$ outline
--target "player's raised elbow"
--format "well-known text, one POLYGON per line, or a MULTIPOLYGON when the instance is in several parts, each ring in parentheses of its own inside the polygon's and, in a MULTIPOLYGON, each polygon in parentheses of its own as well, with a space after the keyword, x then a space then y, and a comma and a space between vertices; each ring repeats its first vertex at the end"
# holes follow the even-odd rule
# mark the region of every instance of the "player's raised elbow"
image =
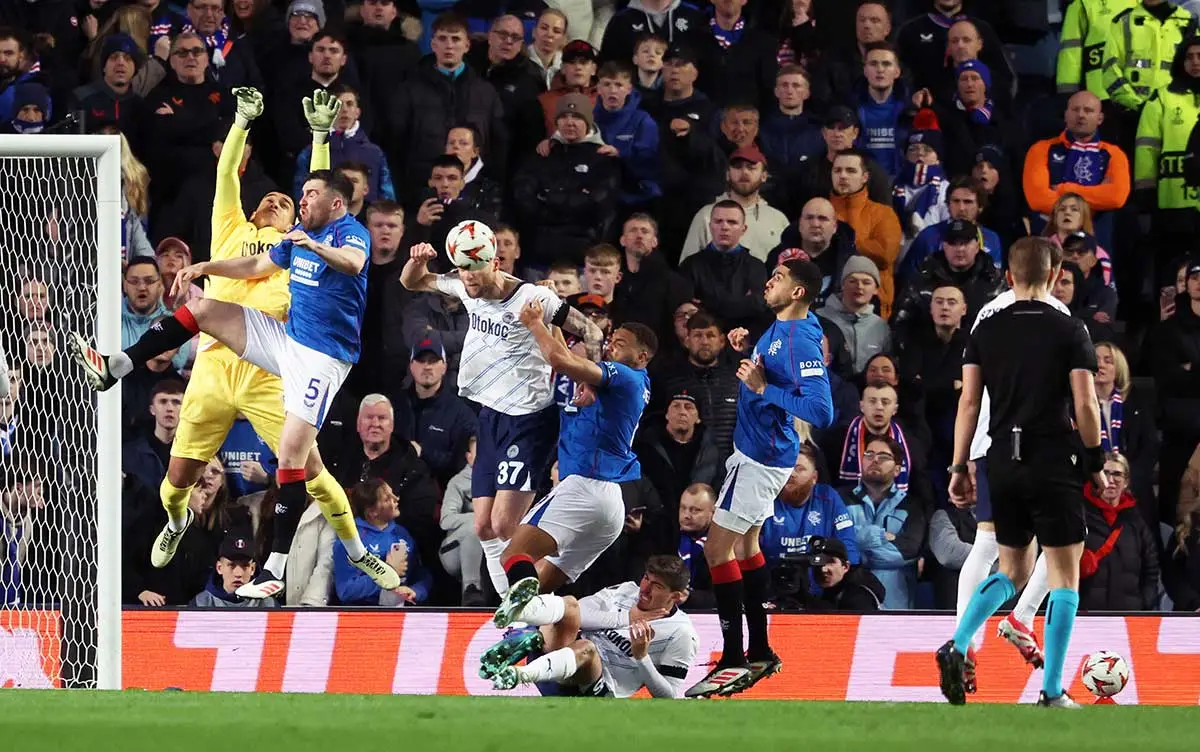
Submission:
POLYGON ((835 414, 832 401, 820 400, 815 406, 813 419, 809 421, 814 428, 819 429, 826 429, 833 425, 835 414))

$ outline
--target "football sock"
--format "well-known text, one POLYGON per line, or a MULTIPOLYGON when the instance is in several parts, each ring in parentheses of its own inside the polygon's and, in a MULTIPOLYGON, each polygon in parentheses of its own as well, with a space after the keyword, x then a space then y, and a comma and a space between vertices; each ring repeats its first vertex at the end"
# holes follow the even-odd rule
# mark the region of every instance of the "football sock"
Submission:
POLYGON ((276 554, 285 557, 289 551, 302 514, 306 504, 305 470, 301 468, 279 468, 276 473, 278 488, 275 498, 275 510, 272 546, 272 556, 266 567, 275 577, 282 578, 284 573, 279 561, 275 560, 276 554))
POLYGON ((118 373, 118 368, 132 367, 146 362, 157 355, 182 346, 200 331, 199 326, 190 310, 185 305, 175 312, 173 316, 161 319, 149 328, 138 341, 124 351, 130 361, 127 365, 123 360, 119 364, 110 358, 109 367, 113 376, 120 377, 127 373, 118 373))
POLYGON ((744 590, 742 573, 737 561, 732 560, 723 564, 711 567, 710 571, 724 645, 719 665, 745 665, 745 656, 743 649, 743 610, 744 590))
POLYGON ((559 623, 563 619, 565 612, 565 602, 562 597, 554 595, 541 595, 532 599, 522 610, 520 614, 520 620, 531 626, 539 626, 559 623))
POLYGON ((503 567, 506 573, 507 578, 507 582, 510 587, 524 579, 531 578, 537 579, 537 572, 532 557, 525 554, 517 554, 510 557, 503 562, 503 567))
POLYGON ((562 682, 570 679, 577 671, 577 660, 573 648, 565 647, 546 654, 530 662, 526 665, 517 667, 522 683, 530 683, 548 681, 562 682))
MULTIPOLYGON (((957 618, 956 625, 961 622, 968 604, 979 585, 990 573, 1000 554, 994 531, 978 531, 972 548, 960 571, 957 595, 957 618)), ((980 632, 973 635, 972 642, 977 648, 982 642, 982 626, 980 632)))
POLYGON ((164 477, 160 487, 160 496, 162 504, 168 515, 168 527, 175 532, 182 531, 186 525, 188 501, 195 484, 182 489, 174 486, 164 477))
POLYGON ((1032 630, 1036 613, 1049 591, 1046 556, 1042 553, 1037 559, 1035 567, 1029 580, 1012 612, 1012 617, 1032 630))
POLYGON ((1043 673, 1043 689, 1048 697, 1057 697, 1063 693, 1062 680, 1066 655, 1079 603, 1078 593, 1073 589, 1061 588, 1050 591, 1047 608, 1045 628, 1045 661, 1043 673))
POLYGON ((353 561, 359 561, 367 552, 361 540, 344 490, 325 468, 315 478, 306 482, 307 491, 319 505, 324 516, 334 531, 338 539, 344 544, 349 558, 353 561))
POLYGON ((999 608, 1015 594, 1015 587, 1006 574, 998 572, 991 575, 981 583, 970 600, 959 623, 953 639, 956 648, 965 655, 970 645, 972 637, 999 608))
POLYGON ((764 604, 769 596, 769 577, 763 554, 759 552, 749 559, 738 562, 743 584, 743 599, 748 636, 747 655, 757 659, 762 659, 769 655, 768 622, 766 610, 764 604))
POLYGON ((507 547, 507 541, 497 538, 488 540, 480 540, 484 552, 485 562, 491 582, 498 595, 502 597, 507 593, 508 585, 507 573, 504 568, 500 558, 507 547))

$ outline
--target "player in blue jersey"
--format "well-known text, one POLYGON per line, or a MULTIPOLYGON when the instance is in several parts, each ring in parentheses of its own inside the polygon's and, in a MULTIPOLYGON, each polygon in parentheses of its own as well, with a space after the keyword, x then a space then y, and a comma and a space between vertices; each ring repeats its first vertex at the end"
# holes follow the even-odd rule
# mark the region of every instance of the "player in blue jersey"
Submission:
MULTIPOLYGON (((705 556, 710 570, 724 642, 724 653, 712 673, 685 693, 688 697, 736 694, 779 670, 782 664, 769 645, 764 604, 768 596, 769 575, 758 543, 761 525, 772 513, 773 503, 790 476, 800 450, 794 417, 823 429, 831 424, 834 415, 828 377, 823 360, 822 327, 808 309, 822 286, 822 271, 811 261, 795 260, 779 265, 766 284, 764 298, 776 319, 760 338, 750 357, 741 361, 737 374, 740 381, 733 452, 726 464, 726 474, 705 546, 705 556), (743 652, 742 610, 749 630, 747 651, 743 652)), ((746 329, 731 330, 729 340, 735 351, 746 352, 746 329)))
MULTIPOLYGON (((254 308, 208 298, 196 299, 153 326, 139 341, 122 353, 104 357, 79 340, 72 340, 92 385, 103 390, 131 371, 134 365, 182 344, 199 332, 210 335, 247 361, 282 378, 285 416, 279 442, 275 515, 285 523, 276 527, 271 555, 257 577, 237 591, 242 597, 263 598, 281 591, 287 554, 306 503, 305 479, 317 476, 324 468, 314 442, 331 403, 360 352, 360 333, 365 306, 370 243, 369 232, 347 212, 354 188, 347 179, 327 169, 312 172, 302 187, 300 223, 265 253, 187 266, 176 275, 173 296, 203 274, 234 279, 263 279, 284 269, 290 272, 291 307, 286 324, 254 308)), ((400 586, 399 576, 382 561, 366 552, 359 538, 346 541, 350 560, 387 590, 400 586)), ((173 533, 181 537, 187 526, 173 533)))
POLYGON ((493 618, 497 627, 505 627, 515 621, 524 607, 543 589, 550 592, 579 577, 618 537, 624 525, 625 508, 619 483, 641 477, 641 467, 632 448, 634 435, 651 392, 646 366, 657 350, 657 338, 648 326, 628 322, 613 333, 605 352, 607 359, 598 363, 572 353, 561 336, 546 326, 541 302, 534 299, 521 310, 520 318, 555 372, 569 376, 578 386, 576 401, 579 410, 561 421, 558 449, 559 485, 529 510, 501 557, 510 586, 493 618))

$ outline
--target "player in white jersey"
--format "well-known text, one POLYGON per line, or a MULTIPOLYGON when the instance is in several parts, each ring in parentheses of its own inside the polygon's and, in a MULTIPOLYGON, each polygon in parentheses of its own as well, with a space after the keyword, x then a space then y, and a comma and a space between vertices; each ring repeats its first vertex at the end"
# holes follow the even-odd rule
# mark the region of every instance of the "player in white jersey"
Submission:
MULTIPOLYGON (((977 531, 972 549, 960 571, 957 596, 957 619, 961 620, 967 605, 976 589, 991 572, 999 556, 987 477, 987 453, 991 445, 988 429, 990 417, 990 397, 985 386, 982 397, 979 416, 970 449, 971 471, 975 479, 977 531)), ((1034 615, 1049 591, 1045 554, 1039 555, 1035 568, 1012 613, 1000 623, 999 634, 1016 647, 1027 662, 1036 667, 1041 667, 1044 658, 1036 637, 1030 626, 1034 615)), ((1016 300, 1015 292, 1007 290, 981 308, 971 329, 973 333, 981 322, 1012 305, 1016 300)), ((966 687, 969 694, 975 691, 975 652, 981 637, 977 634, 966 654, 966 687)), ((1062 313, 1070 315, 1069 309, 1054 297, 1047 297, 1044 301, 1062 313)), ((1061 264, 1061 258, 1052 264, 1061 264)))
POLYGON ((552 370, 529 329, 519 323, 519 313, 530 300, 541 302, 547 325, 555 325, 584 341, 590 359, 599 360, 603 344, 603 332, 584 314, 559 299, 551 289, 527 283, 499 270, 499 258, 476 262, 444 275, 430 273, 427 265, 438 253, 431 245, 423 243, 413 247, 400 279, 408 290, 443 293, 460 299, 470 318, 459 363, 458 382, 459 394, 480 404, 476 458, 472 474, 472 497, 476 531, 482 544, 491 581, 500 596, 508 590, 508 580, 500 558, 533 500, 537 485, 553 464, 558 428, 558 416, 553 397, 552 370))
POLYGON ((676 555, 660 555, 649 558, 641 583, 627 582, 578 600, 550 595, 537 596, 521 613, 522 621, 541 628, 512 633, 482 655, 480 675, 491 678, 496 689, 511 689, 520 684, 555 682, 562 686, 561 695, 628 698, 644 687, 656 698, 679 698, 687 674, 698 650, 698 636, 689 616, 677 608, 688 596, 690 575, 687 565, 676 555), (512 665, 537 652, 544 654, 525 665, 512 665))

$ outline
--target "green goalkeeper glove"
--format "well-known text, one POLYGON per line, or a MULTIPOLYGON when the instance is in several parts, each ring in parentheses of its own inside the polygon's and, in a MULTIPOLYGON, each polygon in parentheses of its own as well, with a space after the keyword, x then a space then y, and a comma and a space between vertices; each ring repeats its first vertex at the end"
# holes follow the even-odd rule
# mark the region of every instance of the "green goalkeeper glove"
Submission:
POLYGON ((264 107, 262 94, 256 89, 252 87, 239 87, 232 90, 236 103, 236 110, 235 121, 238 127, 248 131, 251 121, 262 115, 264 107))
POLYGON ((315 140, 324 141, 331 129, 341 109, 341 101, 324 89, 316 89, 312 96, 303 98, 303 108, 304 114, 315 140))

